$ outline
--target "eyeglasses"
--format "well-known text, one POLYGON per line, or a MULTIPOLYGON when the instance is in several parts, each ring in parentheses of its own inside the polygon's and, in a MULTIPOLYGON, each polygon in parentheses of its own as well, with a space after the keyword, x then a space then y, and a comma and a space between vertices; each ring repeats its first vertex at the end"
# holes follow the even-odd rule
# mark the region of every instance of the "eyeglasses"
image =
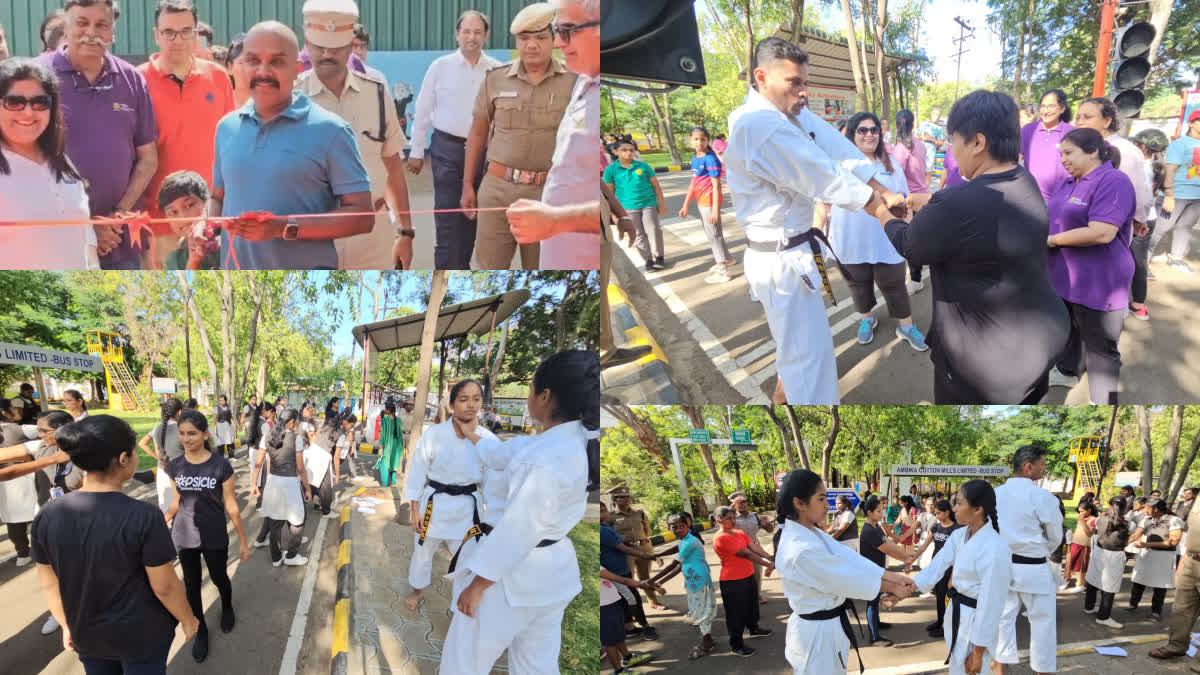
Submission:
POLYGON ((599 26, 601 21, 592 21, 580 24, 553 24, 550 29, 567 44, 570 44, 573 33, 585 29, 599 26))
POLYGON ((1050 105, 1041 105, 1040 108, 1041 111, 1052 111, 1056 110, 1060 108, 1060 106, 1056 104, 1050 105))
POLYGON ((872 135, 878 135, 880 131, 878 127, 870 127, 860 126, 856 128, 856 133, 863 136, 872 135))
POLYGON ((24 111, 27 107, 31 107, 33 111, 43 112, 50 109, 52 102, 51 98, 47 95, 40 95, 32 97, 28 97, 16 95, 7 95, 3 97, 3 105, 4 109, 12 112, 24 111))
POLYGON ((164 29, 159 31, 162 36, 168 41, 174 42, 179 38, 186 40, 191 40, 196 34, 195 30, 191 28, 187 28, 179 31, 168 29, 164 29))
POLYGON ((55 433, 55 429, 49 429, 37 428, 37 432, 39 436, 52 435, 55 433))

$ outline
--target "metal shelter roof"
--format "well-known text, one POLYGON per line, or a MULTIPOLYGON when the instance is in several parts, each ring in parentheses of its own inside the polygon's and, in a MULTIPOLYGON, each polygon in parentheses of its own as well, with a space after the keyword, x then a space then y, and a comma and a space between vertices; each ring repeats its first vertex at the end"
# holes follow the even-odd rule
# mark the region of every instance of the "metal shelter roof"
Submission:
MULTIPOLYGON (((493 326, 492 312, 496 312, 495 325, 505 320, 531 297, 529 289, 518 289, 490 297, 445 307, 440 310, 434 340, 439 341, 453 339, 466 335, 487 333, 493 326)), ((407 315, 356 326, 352 330, 352 336, 361 347, 369 334, 372 347, 381 352, 420 345, 426 312, 417 312, 407 315)))

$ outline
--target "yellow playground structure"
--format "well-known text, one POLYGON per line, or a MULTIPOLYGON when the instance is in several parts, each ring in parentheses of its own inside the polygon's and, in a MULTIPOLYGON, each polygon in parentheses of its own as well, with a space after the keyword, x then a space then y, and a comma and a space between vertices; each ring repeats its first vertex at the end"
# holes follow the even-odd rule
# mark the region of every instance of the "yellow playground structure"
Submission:
POLYGON ((111 410, 141 411, 150 409, 149 405, 139 392, 137 384, 125 362, 120 335, 102 331, 90 331, 86 333, 88 354, 100 357, 105 369, 107 387, 111 410))
POLYGON ((1087 491, 1097 492, 1101 476, 1099 462, 1099 453, 1102 446, 1102 439, 1099 435, 1073 438, 1069 447, 1070 453, 1069 462, 1076 464, 1077 472, 1075 483, 1074 498, 1077 502, 1087 491))

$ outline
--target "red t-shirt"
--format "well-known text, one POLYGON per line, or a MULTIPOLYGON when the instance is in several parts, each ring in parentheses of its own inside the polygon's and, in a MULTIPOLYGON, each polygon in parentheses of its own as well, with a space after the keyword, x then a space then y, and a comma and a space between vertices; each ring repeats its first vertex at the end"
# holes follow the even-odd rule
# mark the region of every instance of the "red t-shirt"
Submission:
POLYGON ((749 547, 751 540, 743 531, 736 529, 727 531, 723 530, 715 536, 713 544, 714 550, 722 563, 719 580, 738 580, 754 575, 754 565, 750 559, 736 555, 738 551, 749 547))

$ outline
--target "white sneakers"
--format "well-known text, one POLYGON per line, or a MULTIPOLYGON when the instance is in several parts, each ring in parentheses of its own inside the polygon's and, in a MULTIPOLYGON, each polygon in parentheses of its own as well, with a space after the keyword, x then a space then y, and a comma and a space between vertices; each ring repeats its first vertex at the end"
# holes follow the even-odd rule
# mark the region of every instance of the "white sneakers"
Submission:
POLYGON ((31 564, 32 560, 30 556, 23 556, 25 557, 18 556, 16 559, 16 567, 21 567, 31 564))
POLYGON ((915 281, 909 280, 906 284, 906 289, 908 294, 912 295, 924 289, 924 285, 922 281, 915 281))
POLYGON ((1084 587, 1076 586, 1066 591, 1066 593, 1071 594, 1076 594, 1084 592, 1084 587))
POLYGON ((43 625, 41 629, 41 634, 45 635, 49 635, 51 634, 60 628, 60 624, 56 620, 52 614, 43 625))
POLYGON ((1124 628, 1124 624, 1117 622, 1110 617, 1110 618, 1103 620, 1096 619, 1096 623, 1102 625, 1112 628, 1116 629, 1120 629, 1124 628))
POLYGON ((323 517, 329 519, 334 519, 338 517, 340 515, 338 511, 332 511, 329 513, 324 515, 323 517))
POLYGON ((1055 365, 1049 372, 1049 386, 1053 387, 1058 386, 1070 388, 1076 386, 1079 382, 1080 377, 1065 375, 1055 365))

